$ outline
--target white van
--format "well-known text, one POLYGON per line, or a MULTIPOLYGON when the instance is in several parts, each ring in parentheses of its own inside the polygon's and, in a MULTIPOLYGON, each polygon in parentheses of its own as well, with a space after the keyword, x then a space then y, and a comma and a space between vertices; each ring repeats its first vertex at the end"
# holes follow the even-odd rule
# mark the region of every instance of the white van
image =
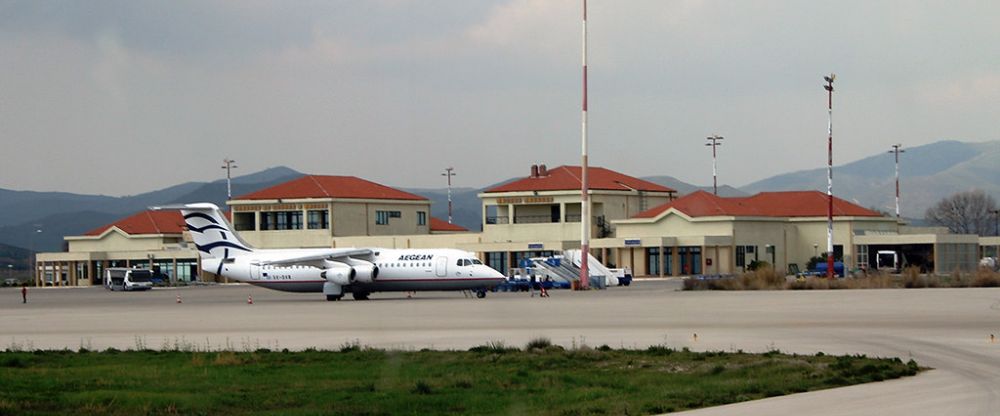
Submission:
POLYGON ((146 269, 116 268, 107 268, 105 271, 105 288, 109 290, 136 291, 134 290, 150 290, 153 286, 152 278, 154 273, 150 270, 146 269))

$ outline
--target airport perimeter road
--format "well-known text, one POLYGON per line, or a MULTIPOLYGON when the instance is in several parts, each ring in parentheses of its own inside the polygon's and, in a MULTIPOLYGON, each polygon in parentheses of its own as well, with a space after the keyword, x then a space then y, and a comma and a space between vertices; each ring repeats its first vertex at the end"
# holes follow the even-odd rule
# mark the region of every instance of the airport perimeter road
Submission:
POLYGON ((909 358, 936 369, 907 379, 787 396, 690 412, 694 415, 1000 415, 1000 342, 990 343, 990 333, 1000 338, 1000 289, 943 289, 743 292, 681 292, 677 281, 639 281, 631 287, 588 292, 553 291, 551 298, 530 297, 525 293, 492 293, 485 299, 469 299, 458 293, 418 293, 412 300, 400 293, 374 294, 372 301, 325 302, 320 294, 290 294, 243 286, 228 286, 154 290, 146 293, 109 293, 100 288, 30 289, 28 304, 22 304, 18 289, 0 289, 0 347, 65 348, 203 348, 268 349, 336 348, 355 341, 368 346, 411 349, 462 349, 496 340, 520 347, 532 338, 543 336, 567 347, 578 344, 641 348, 655 343, 701 350, 737 350, 760 352, 771 349, 800 353, 861 354, 909 358), (247 296, 253 295, 254 305, 247 305, 247 296))

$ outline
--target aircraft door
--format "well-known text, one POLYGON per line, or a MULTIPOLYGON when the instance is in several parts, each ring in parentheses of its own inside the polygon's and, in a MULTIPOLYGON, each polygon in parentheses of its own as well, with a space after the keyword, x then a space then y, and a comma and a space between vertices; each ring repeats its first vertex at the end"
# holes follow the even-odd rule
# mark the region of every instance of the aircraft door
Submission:
POLYGON ((447 275, 448 257, 436 257, 435 270, 437 277, 446 277, 447 275))
POLYGON ((259 280, 260 278, 261 270, 261 266, 257 263, 250 263, 250 274, 251 280, 259 280))

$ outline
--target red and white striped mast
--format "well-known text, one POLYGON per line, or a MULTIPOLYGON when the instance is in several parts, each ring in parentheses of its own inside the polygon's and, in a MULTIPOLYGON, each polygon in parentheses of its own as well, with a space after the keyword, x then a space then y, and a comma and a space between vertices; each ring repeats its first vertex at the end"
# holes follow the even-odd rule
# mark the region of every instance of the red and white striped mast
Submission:
POLYGON ((832 162, 832 101, 833 83, 836 75, 832 74, 829 76, 824 76, 824 80, 828 83, 824 87, 828 92, 828 193, 828 220, 827 253, 827 278, 831 280, 834 276, 834 256, 833 233, 833 198, 832 189, 833 185, 832 162))
POLYGON ((589 288, 589 251, 590 229, 590 208, 588 174, 588 164, 587 109, 587 39, 586 16, 587 7, 586 0, 582 0, 583 4, 582 35, 582 81, 582 154, 581 177, 581 267, 579 288, 584 289, 589 288))
POLYGON ((895 210, 897 222, 899 221, 900 217, 900 199, 899 176, 899 154, 906 152, 901 148, 902 144, 895 144, 890 146, 894 149, 888 152, 890 153, 894 153, 895 157, 895 210))

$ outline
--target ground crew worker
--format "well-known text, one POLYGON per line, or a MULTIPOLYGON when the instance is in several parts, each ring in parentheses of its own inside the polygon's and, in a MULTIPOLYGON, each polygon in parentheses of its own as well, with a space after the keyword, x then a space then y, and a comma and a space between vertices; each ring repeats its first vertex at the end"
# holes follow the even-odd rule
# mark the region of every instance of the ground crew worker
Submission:
POLYGON ((27 299, 27 284, 24 284, 23 283, 21 292, 22 296, 22 303, 25 303, 26 305, 27 299))

